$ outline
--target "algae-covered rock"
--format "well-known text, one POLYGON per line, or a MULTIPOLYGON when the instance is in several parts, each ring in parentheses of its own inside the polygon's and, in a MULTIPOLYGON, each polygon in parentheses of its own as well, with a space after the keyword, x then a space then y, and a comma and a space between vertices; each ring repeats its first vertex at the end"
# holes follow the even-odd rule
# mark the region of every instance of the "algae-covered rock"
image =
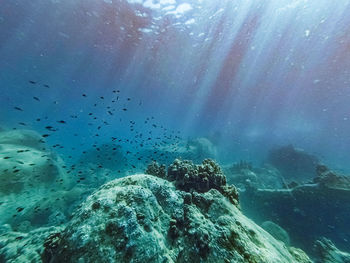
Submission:
POLYGON ((290 244, 290 240, 289 235, 282 227, 271 221, 264 221, 261 226, 276 239, 281 241, 285 243, 288 247, 290 244))
POLYGON ((294 180, 301 181, 299 182, 307 181, 313 178, 315 174, 315 169, 319 161, 317 157, 304 151, 304 150, 296 148, 292 145, 288 145, 286 146, 278 147, 270 150, 267 158, 267 162, 277 168, 281 173, 285 180, 289 181, 294 180))
POLYGON ((72 220, 62 232, 45 240, 46 248, 42 256, 43 262, 177 262, 236 262, 253 263, 267 262, 272 263, 311 262, 304 252, 292 248, 288 248, 242 214, 239 209, 226 198, 219 190, 212 188, 205 192, 195 190, 188 192, 177 189, 174 183, 164 179, 150 175, 139 174, 112 181, 104 185, 88 198, 74 214, 72 220))
POLYGON ((41 262, 41 255, 44 249, 44 242, 48 235, 62 231, 62 227, 47 227, 39 228, 28 233, 14 232, 9 225, 4 225, 0 227, 0 262, 22 263, 25 262, 41 262))
POLYGON ((73 185, 72 178, 64 169, 65 165, 60 157, 48 150, 47 146, 42 140, 41 136, 33 131, 22 130, 0 132, 0 224, 10 224, 14 231, 28 232, 37 227, 60 224, 67 221, 74 203, 82 197, 82 189, 72 189, 73 185))
POLYGON ((333 242, 326 238, 321 238, 315 242, 315 250, 319 259, 318 263, 350 263, 350 254, 339 250, 333 243, 333 242))

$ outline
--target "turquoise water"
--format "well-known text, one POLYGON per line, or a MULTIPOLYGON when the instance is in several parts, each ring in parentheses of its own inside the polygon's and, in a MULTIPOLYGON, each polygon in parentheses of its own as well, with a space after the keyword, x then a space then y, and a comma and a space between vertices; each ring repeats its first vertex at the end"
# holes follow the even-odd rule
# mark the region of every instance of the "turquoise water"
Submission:
MULTIPOLYGON (((49 151, 62 161, 62 170, 74 179, 70 183, 77 184, 87 181, 92 188, 107 180, 143 171, 151 161, 169 164, 177 157, 190 158, 197 162, 207 157, 214 158, 223 166, 230 166, 242 159, 258 168, 266 162, 269 151, 277 147, 291 145, 313 156, 332 169, 345 174, 350 171, 350 30, 350 1, 309 0, 200 0, 196 1, 164 0, 36 0, 29 1, 1 0, 0 8, 0 127, 3 132, 28 130, 35 131, 45 147, 44 151, 49 151), (90 179, 105 169, 109 170, 103 179, 90 179)), ((9 180, 8 192, 12 186, 4 163, 3 176, 9 180)), ((1 157, 17 158, 4 150, 1 157)), ((2 205, 2 214, 11 209, 2 205)), ((306 176, 300 182, 306 182, 311 179, 306 176)))

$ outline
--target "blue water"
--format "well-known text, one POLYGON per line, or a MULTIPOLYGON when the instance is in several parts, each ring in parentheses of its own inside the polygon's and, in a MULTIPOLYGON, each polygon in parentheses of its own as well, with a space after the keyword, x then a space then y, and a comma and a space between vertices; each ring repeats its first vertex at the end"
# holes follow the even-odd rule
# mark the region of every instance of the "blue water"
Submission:
MULTIPOLYGON (((169 164, 178 154, 179 149, 190 150, 200 139, 204 146, 196 160, 212 157, 225 167, 242 160, 252 163, 254 167, 262 166, 270 150, 276 147, 290 145, 316 157, 334 171, 350 174, 350 0, 160 0, 0 0, 0 132, 11 130, 34 130, 47 144, 47 150, 62 158, 61 166, 87 194, 105 181, 105 177, 87 190, 78 183, 89 178, 77 179, 82 174, 87 177, 101 168, 109 169, 107 174, 108 180, 125 175, 143 171, 152 160, 169 164), (95 163, 96 167, 86 172, 90 162, 95 163), (82 166, 80 174, 76 172, 74 166, 82 166), (121 163, 115 166, 114 159, 121 163)), ((347 234, 336 232, 329 230, 342 248, 348 247, 347 234)), ((0 207, 0 214, 16 213, 16 204, 0 207)), ((31 222, 33 228, 38 226, 37 215, 31 222)), ((23 228, 15 217, 13 227, 23 228)), ((9 168, 0 168, 1 175, 7 174, 9 168)), ((3 195, 0 204, 9 200, 3 195)), ((44 219, 46 225, 52 225, 52 221, 44 219)), ((70 211, 62 210, 67 219, 70 211)), ((0 222, 11 223, 10 217, 0 222)), ((37 204, 32 201, 30 210, 37 204)))
POLYGON ((119 119, 137 121, 153 115, 159 123, 172 130, 181 130, 183 137, 214 136, 222 157, 226 162, 242 158, 259 162, 271 146, 293 144, 322 157, 327 162, 340 169, 349 170, 350 93, 349 79, 350 59, 349 45, 350 1, 232 1, 106 1, 67 1, 12 1, 2 0, 0 11, 0 45, 1 125, 7 128, 17 127, 22 120, 31 128, 42 132, 43 123, 36 123, 34 119, 47 116, 49 120, 66 119, 68 124, 59 134, 47 140, 53 144, 58 140, 65 144, 78 144, 71 134, 78 131, 80 140, 88 146, 92 141, 93 130, 86 125, 88 119, 84 114, 90 111, 109 122, 109 128, 101 131, 100 142, 112 135, 132 136, 119 119), (120 89, 123 100, 129 96, 133 101, 118 103, 121 107, 128 104, 128 112, 119 112, 111 117, 102 106, 92 107, 101 95, 106 97, 103 106, 110 106, 114 89, 120 89), (67 120, 70 114, 79 114, 79 119, 75 121, 67 120), (14 105, 20 105, 25 111, 20 113, 13 110, 14 105), (38 85, 29 85, 28 80, 37 81, 38 85), (50 88, 43 88, 41 84, 48 84, 50 88), (40 102, 33 100, 33 96, 40 98, 40 102), (82 93, 89 95, 84 100, 82 93))

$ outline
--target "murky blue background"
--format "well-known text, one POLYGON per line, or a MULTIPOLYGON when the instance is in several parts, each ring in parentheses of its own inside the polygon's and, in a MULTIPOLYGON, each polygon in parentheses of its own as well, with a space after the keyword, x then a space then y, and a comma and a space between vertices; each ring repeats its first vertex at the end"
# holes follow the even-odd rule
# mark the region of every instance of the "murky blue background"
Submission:
MULTIPOLYGON (((52 144, 59 142, 69 146, 86 147, 98 139, 93 138, 95 126, 88 125, 89 120, 85 113, 90 112, 109 123, 108 129, 103 129, 98 140, 102 141, 115 135, 133 138, 126 123, 151 116, 170 130, 181 131, 182 137, 209 136, 219 147, 219 153, 223 161, 246 159, 258 162, 272 146, 291 143, 319 156, 334 168, 349 170, 350 122, 350 1, 309 0, 262 0, 179 1, 173 0, 119 0, 36 0, 28 1, 0 0, 0 125, 5 128, 21 127, 18 123, 24 121, 27 127, 43 132, 43 127, 54 120, 68 120, 65 128, 47 140, 52 144), (119 111, 112 116, 105 109, 117 95, 111 91, 121 90, 119 108, 128 107, 128 112, 119 111), (77 121, 68 119, 71 114, 81 114, 77 121), (35 118, 46 118, 46 123, 37 123, 35 118), (23 108, 23 113, 12 109, 16 106, 23 108), (107 98, 101 107, 100 96, 107 98), (33 100, 33 96, 39 97, 40 102, 33 100), (37 82, 34 86, 29 80, 37 82), (93 106, 98 100, 99 106, 93 106)), ((138 130, 144 129, 138 121, 138 130)))

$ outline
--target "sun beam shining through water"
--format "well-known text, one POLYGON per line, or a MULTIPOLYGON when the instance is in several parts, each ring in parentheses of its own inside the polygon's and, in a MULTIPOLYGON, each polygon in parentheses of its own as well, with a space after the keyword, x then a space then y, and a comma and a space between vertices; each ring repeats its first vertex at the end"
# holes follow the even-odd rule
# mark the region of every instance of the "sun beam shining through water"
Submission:
MULTIPOLYGON (((54 216, 35 209, 35 219, 22 218, 18 213, 26 212, 24 207, 14 205, 16 199, 46 203, 45 211, 50 211, 50 201, 15 195, 33 186, 32 180, 24 180, 21 175, 29 171, 39 185, 34 191, 39 197, 47 194, 48 189, 56 194, 57 187, 44 185, 52 179, 46 174, 63 175, 54 181, 71 194, 84 198, 100 185, 118 177, 144 172, 148 164, 154 161, 170 165, 175 158, 190 159, 200 164, 204 158, 213 158, 221 164, 225 173, 234 176, 242 197, 251 190, 271 187, 280 194, 287 191, 293 205, 297 206, 298 193, 292 193, 295 186, 304 189, 321 185, 327 176, 341 180, 322 163, 335 170, 350 174, 350 0, 98 0, 0 0, 0 182, 0 215, 6 215, 0 224, 12 222, 18 231, 27 230, 39 222, 59 221, 54 216), (10 208, 17 211, 15 215, 6 212, 10 208)), ((332 221, 326 218, 311 236, 332 236, 343 248, 349 245, 350 234, 333 231, 334 225, 343 226, 344 213, 332 221)), ((186 166, 190 174, 199 174, 220 193, 236 194, 210 181, 210 170, 221 171, 213 162, 205 161, 200 167, 176 160, 173 166, 186 166), (208 169, 208 178, 201 174, 201 169, 208 169)), ((290 242, 304 245, 303 249, 309 250, 315 240, 300 240, 300 233, 281 217, 281 224, 285 223, 287 230, 295 233, 290 242)), ((55 216, 66 223, 73 208, 68 209, 63 198, 57 197, 65 213, 55 216)), ((299 206, 288 212, 291 219, 299 218, 303 221, 308 213, 299 206)), ((168 178, 170 171, 154 164, 146 170, 168 178)), ((180 218, 173 216, 171 238, 184 233, 173 229, 182 227, 180 218)), ((120 233, 118 226, 110 225, 105 231, 120 233)), ((192 197, 185 195, 183 202, 192 203, 192 197)), ((311 215, 323 210, 316 205, 311 215)), ((2 243, 0 234, 0 262, 2 262, 2 243)), ((138 222, 144 222, 144 215, 137 215, 138 222)), ((99 210, 101 204, 93 203, 94 209, 99 210)), ((324 211, 338 211, 338 206, 324 211)), ((273 214, 277 211, 264 207, 273 214)), ((347 203, 337 199, 336 204, 347 203)), ((151 231, 148 225, 143 232, 151 231)))

